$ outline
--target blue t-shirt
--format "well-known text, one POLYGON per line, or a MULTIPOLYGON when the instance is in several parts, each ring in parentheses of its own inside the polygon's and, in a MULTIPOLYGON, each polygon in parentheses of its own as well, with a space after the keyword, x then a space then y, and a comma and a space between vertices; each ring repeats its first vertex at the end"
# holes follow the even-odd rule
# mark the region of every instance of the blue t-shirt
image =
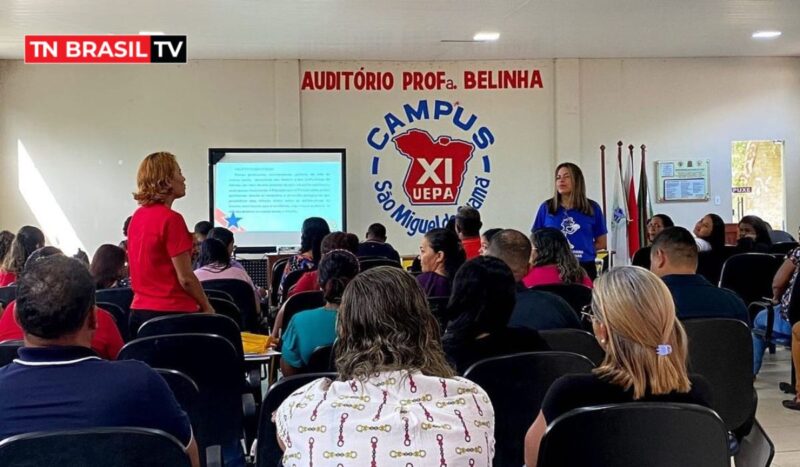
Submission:
POLYGON ((282 338, 281 351, 283 360, 294 368, 301 368, 308 365, 311 355, 317 347, 333 344, 336 337, 336 321, 337 311, 321 307, 316 309, 302 311, 292 317, 282 338))
POLYGON ((138 427, 158 429, 175 436, 185 447, 191 442, 192 436, 190 421, 179 405, 165 380, 144 363, 137 361, 105 361, 96 356, 91 349, 83 347, 55 347, 19 348, 19 359, 0 369, 0 439, 31 432, 106 427, 138 427))
POLYGON ((596 239, 608 233, 604 216, 600 207, 594 200, 589 200, 594 212, 592 216, 583 213, 575 209, 566 210, 561 205, 555 214, 551 214, 548 210, 548 201, 541 204, 534 221, 531 231, 546 227, 555 228, 561 231, 566 237, 575 255, 579 262, 594 262, 596 255, 594 244, 596 239))

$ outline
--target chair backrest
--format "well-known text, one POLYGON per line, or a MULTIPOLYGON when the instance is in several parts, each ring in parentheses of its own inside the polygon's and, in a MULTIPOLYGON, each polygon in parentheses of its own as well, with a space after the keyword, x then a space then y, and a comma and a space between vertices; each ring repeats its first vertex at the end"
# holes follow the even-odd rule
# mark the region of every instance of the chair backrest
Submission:
POLYGON ((427 297, 429 307, 432 313, 437 320, 443 333, 447 325, 450 318, 447 314, 447 308, 450 298, 449 296, 436 296, 432 297, 427 297))
POLYGON ((539 331, 539 335, 544 339, 552 351, 567 352, 575 353, 587 357, 595 366, 599 366, 605 357, 605 353, 598 343, 594 335, 586 331, 577 329, 556 329, 550 330, 539 331))
POLYGON ((334 372, 335 370, 334 362, 333 345, 326 345, 315 348, 310 357, 308 363, 304 369, 305 372, 313 373, 326 372, 334 372))
POLYGON ((109 312, 114 319, 115 323, 124 342, 128 342, 130 336, 129 331, 129 314, 124 311, 119 305, 109 302, 97 302, 96 306, 109 312))
POLYGON ((226 300, 232 302, 234 301, 232 296, 227 292, 221 290, 207 289, 203 289, 209 299, 221 299, 226 300))
POLYGON ((315 268, 306 269, 296 270, 291 272, 286 276, 286 280, 284 281, 283 294, 283 302, 286 302, 288 298, 287 294, 290 289, 294 286, 305 273, 315 270, 315 268))
POLYGON ((256 467, 280 467, 283 452, 278 445, 276 435, 276 426, 272 419, 272 415, 289 395, 301 387, 318 379, 326 377, 336 379, 336 373, 309 373, 284 378, 275 383, 268 391, 261 406, 258 430, 256 461, 256 467))
POLYGON ((214 309, 216 314, 225 316, 233 320, 241 330, 243 326, 241 313, 237 305, 231 300, 223 299, 221 298, 209 297, 209 301, 214 309))
POLYGON ((278 290, 286 265, 289 259, 287 256, 286 258, 282 258, 276 261, 273 266, 271 271, 270 290, 270 305, 274 306, 278 306, 278 290))
POLYGON ((240 311, 242 319, 242 330, 249 331, 256 330, 258 323, 258 303, 256 303, 254 291, 250 284, 242 280, 236 279, 215 279, 200 282, 204 289, 220 290, 229 294, 240 311))
POLYGON ((486 359, 478 362, 465 371, 464 377, 473 381, 487 392, 495 410, 495 439, 498 440, 493 465, 503 466, 522 465, 524 461, 524 452, 522 442, 528 429, 538 414, 545 394, 554 381, 565 374, 590 372, 595 366, 585 356, 565 352, 532 352, 486 359))
POLYGON ((368 258, 359 258, 360 269, 362 272, 370 269, 375 267, 384 266, 389 266, 393 267, 402 268, 402 265, 398 262, 387 258, 377 257, 378 258, 372 257, 368 258))
POLYGON ((131 288, 112 288, 108 289, 96 290, 96 302, 112 303, 120 307, 124 311, 126 315, 130 315, 131 304, 133 300, 133 292, 131 288))
POLYGON ((198 405, 200 390, 196 383, 187 375, 177 370, 158 368, 153 369, 163 378, 170 388, 176 399, 182 408, 187 414, 192 422, 197 416, 198 405))
POLYGON ((726 260, 722 267, 719 286, 734 291, 746 304, 772 296, 772 281, 781 264, 773 255, 761 253, 744 253, 731 256, 726 260))
POLYGON ((541 285, 533 287, 530 289, 553 293, 564 299, 576 313, 579 318, 583 307, 590 304, 592 299, 592 289, 581 284, 550 284, 548 285, 541 285))
POLYGON ((773 243, 770 249, 770 253, 786 255, 793 249, 798 247, 798 242, 792 241, 783 241, 781 242, 773 243))
POLYGON ((213 445, 231 445, 239 442, 242 436, 243 409, 241 396, 243 385, 243 377, 241 359, 232 344, 225 338, 218 335, 204 334, 174 334, 170 335, 139 338, 123 346, 118 356, 118 360, 133 359, 143 361, 152 367, 177 370, 185 374, 195 382, 200 390, 198 402, 199 409, 193 422, 197 429, 195 436, 202 451, 213 445))
POLYGON ((739 450, 734 457, 734 463, 736 467, 766 467, 770 466, 775 454, 775 446, 764 430, 760 423, 756 420, 749 434, 742 438, 739 444, 739 450))
POLYGON ((16 286, 12 285, 10 286, 0 287, 0 303, 4 306, 9 305, 7 304, 16 299, 16 294, 17 290, 16 286))
POLYGON ((0 342, 0 367, 4 366, 13 362, 18 356, 17 350, 25 344, 22 340, 8 340, 0 342))
POLYGON ((75 430, 31 433, 11 437, 0 442, 0 458, 4 467, 25 467, 55 465, 125 467, 151 466, 158 467, 189 467, 190 461, 179 441, 172 436, 160 430, 143 428, 121 427, 119 428, 99 428, 75 430))
POLYGON ((652 467, 730 467, 726 429, 724 424, 712 410, 699 406, 688 404, 656 403, 634 403, 579 408, 571 411, 551 421, 540 445, 538 467, 596 466, 613 467, 645 466, 652 467))
POLYGON ((713 406, 730 431, 737 429, 754 416, 755 407, 752 370, 753 354, 752 338, 748 326, 744 323, 735 319, 712 318, 687 320, 683 322, 689 341, 689 371, 703 376, 711 385, 713 406))
POLYGON ((713 284, 718 284, 720 280, 721 270, 724 263, 728 258, 736 253, 735 247, 726 246, 720 251, 708 251, 700 252, 698 256, 698 261, 697 274, 701 275, 713 284))
POLYGON ((221 314, 215 314, 187 313, 187 314, 163 316, 147 320, 140 328, 136 338, 192 333, 199 334, 213 334, 223 337, 232 344, 238 356, 242 359, 244 355, 240 329, 236 323, 228 317, 221 314))
POLYGON ((294 315, 301 311, 322 307, 325 303, 323 291, 309 291, 307 292, 301 292, 291 296, 285 303, 284 306, 282 328, 282 333, 285 333, 289 323, 294 315))

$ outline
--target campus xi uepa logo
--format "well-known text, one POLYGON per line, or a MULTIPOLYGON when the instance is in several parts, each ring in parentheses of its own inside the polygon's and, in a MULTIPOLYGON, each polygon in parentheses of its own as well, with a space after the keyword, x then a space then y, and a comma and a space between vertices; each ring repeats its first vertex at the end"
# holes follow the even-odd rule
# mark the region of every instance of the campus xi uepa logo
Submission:
POLYGON ((373 151, 371 174, 377 178, 374 184, 377 202, 390 218, 405 228, 408 235, 423 234, 432 229, 443 227, 455 211, 454 206, 465 204, 480 209, 486 200, 490 186, 491 161, 489 150, 496 140, 489 128, 478 123, 478 116, 469 113, 460 105, 441 100, 421 100, 416 103, 403 105, 400 112, 385 114, 380 125, 373 127, 367 135, 367 142, 373 151), (389 174, 387 168, 381 173, 382 159, 403 157, 408 163, 402 183, 402 191, 396 190, 398 174, 389 174), (435 121, 452 123, 453 128, 445 134, 432 134, 426 127, 435 121))

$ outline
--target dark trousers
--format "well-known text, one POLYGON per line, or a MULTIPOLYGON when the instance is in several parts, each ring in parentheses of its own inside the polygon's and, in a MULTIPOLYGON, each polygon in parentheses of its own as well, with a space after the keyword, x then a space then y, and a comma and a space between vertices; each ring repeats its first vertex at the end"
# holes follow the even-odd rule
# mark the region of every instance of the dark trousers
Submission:
POLYGON ((597 267, 595 261, 589 262, 581 262, 580 265, 586 272, 590 279, 593 281, 597 278, 597 267))
POLYGON ((165 316, 185 315, 187 312, 170 312, 146 310, 131 310, 129 318, 129 328, 130 338, 133 339, 137 336, 139 328, 147 321, 154 318, 165 316))

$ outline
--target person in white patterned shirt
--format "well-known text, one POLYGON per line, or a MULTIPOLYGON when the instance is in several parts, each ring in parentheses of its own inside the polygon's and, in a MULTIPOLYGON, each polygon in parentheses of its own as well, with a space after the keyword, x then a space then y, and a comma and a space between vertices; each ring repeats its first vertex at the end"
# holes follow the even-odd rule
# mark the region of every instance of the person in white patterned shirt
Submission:
POLYGON ((441 344, 438 325, 421 290, 412 276, 396 267, 378 267, 359 274, 348 286, 343 296, 337 324, 337 369, 340 380, 318 379, 290 395, 274 414, 280 446, 284 449, 283 464, 289 466, 398 466, 403 467, 442 466, 491 467, 494 454, 494 410, 486 393, 472 381, 457 377, 446 361, 441 344))

